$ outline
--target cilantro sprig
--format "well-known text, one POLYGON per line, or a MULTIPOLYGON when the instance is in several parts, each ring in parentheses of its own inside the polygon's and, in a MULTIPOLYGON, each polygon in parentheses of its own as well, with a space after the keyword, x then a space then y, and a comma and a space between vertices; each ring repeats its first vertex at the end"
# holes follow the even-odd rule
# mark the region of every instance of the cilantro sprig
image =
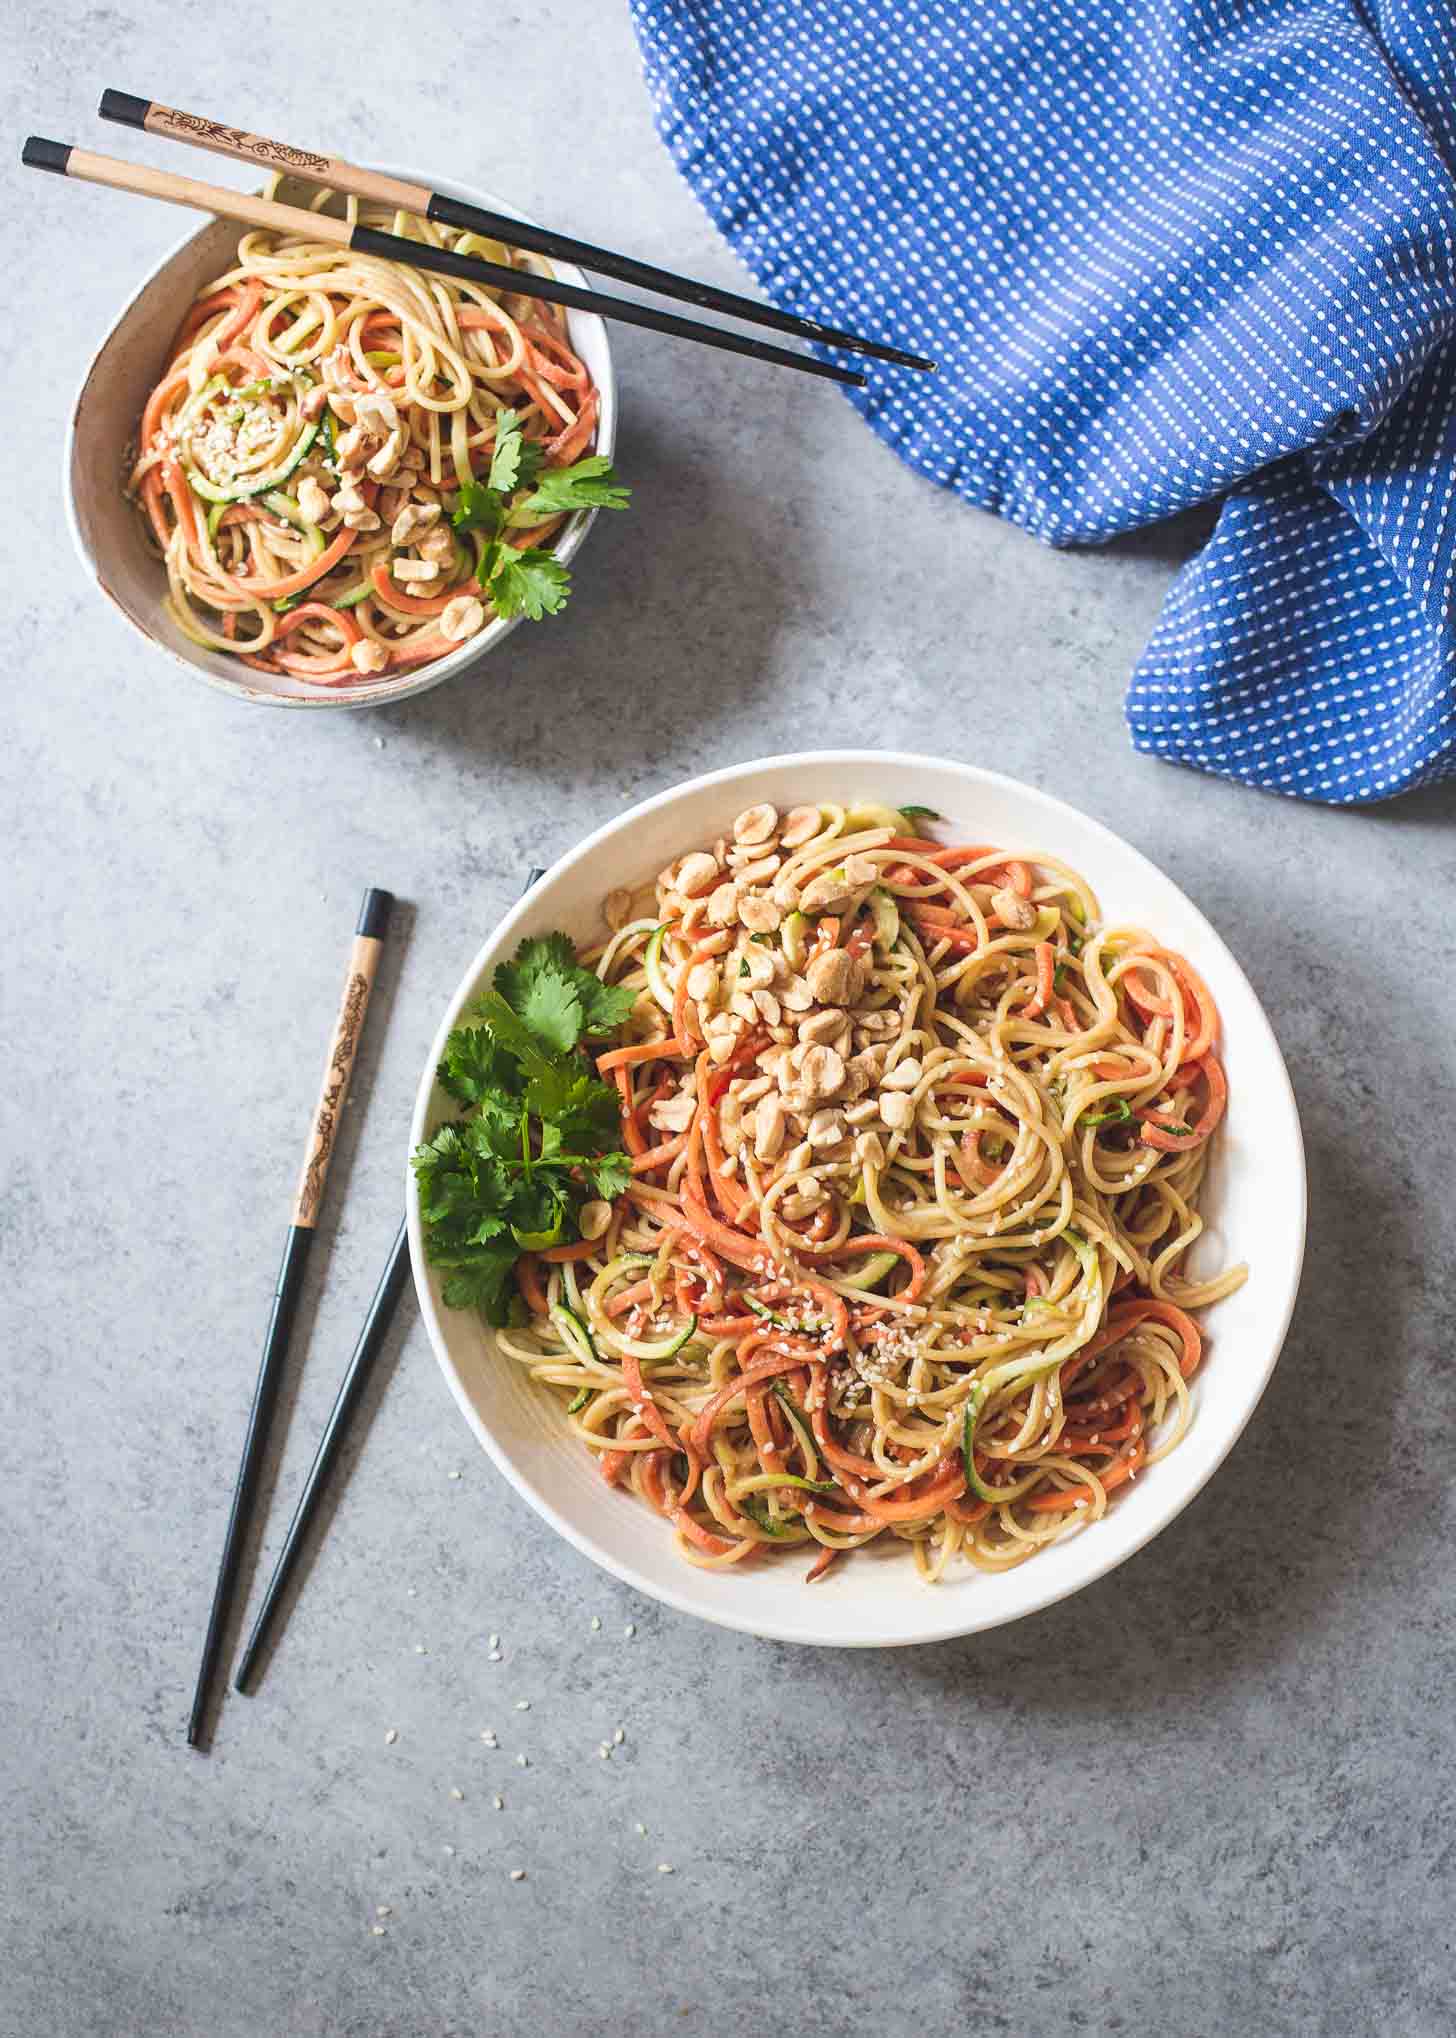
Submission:
POLYGON ((530 527, 552 517, 589 508, 626 509, 631 492, 617 482, 611 461, 603 455, 592 455, 565 468, 547 469, 541 445, 524 437, 517 412, 507 409, 498 413, 491 461, 485 482, 468 481, 462 486, 451 520, 456 533, 480 532, 485 540, 476 571, 477 580, 500 617, 524 615, 535 621, 561 610, 570 594, 570 574, 555 554, 541 547, 515 547, 507 539, 509 529, 530 527))
POLYGON ((513 1272, 519 1254, 578 1239, 580 1208, 589 1197, 610 1200, 622 1194, 631 1178, 629 1158, 618 1148, 619 1106, 615 1087, 596 1078, 581 1043, 616 1030, 625 1020, 636 994, 604 983, 577 963, 574 946, 562 933, 522 942, 512 961, 500 965, 470 1014, 474 1022, 451 1031, 438 1070, 439 1083, 465 1110, 413 1153, 428 1257, 447 1272, 443 1297, 450 1308, 478 1308, 493 1325, 504 1325, 520 1309, 513 1272))

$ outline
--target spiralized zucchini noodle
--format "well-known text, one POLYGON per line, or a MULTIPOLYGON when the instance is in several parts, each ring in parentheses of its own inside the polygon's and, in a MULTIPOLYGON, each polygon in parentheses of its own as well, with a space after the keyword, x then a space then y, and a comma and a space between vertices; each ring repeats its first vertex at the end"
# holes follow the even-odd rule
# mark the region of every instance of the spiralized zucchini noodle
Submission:
MULTIPOLYGON (((547 467, 569 465, 588 448, 597 426, 598 394, 556 307, 300 237, 249 231, 239 240, 236 264, 207 285, 190 308, 144 410, 128 487, 166 564, 169 615, 195 645, 235 654, 245 665, 326 687, 389 679, 453 652, 496 613, 476 577, 488 534, 451 529, 454 494, 489 468, 500 413, 508 411, 547 467)), ((347 217, 411 239, 549 273, 549 266, 490 240, 349 198, 347 217)), ((514 504, 503 541, 516 549, 549 544, 567 518, 530 519, 514 504)))
POLYGON ((737 818, 731 839, 687 853, 642 892, 606 901, 611 937, 590 958, 602 979, 640 989, 623 1041, 596 1062, 617 1085, 634 1178, 598 1236, 525 1258, 516 1269, 530 1323, 499 1333, 499 1347, 561 1401, 572 1430, 611 1484, 629 1489, 672 1523, 687 1559, 718 1568, 801 1547, 819 1579, 840 1554, 874 1542, 908 1542, 922 1577, 937 1581, 956 1557, 997 1572, 1104 1514, 1115 1496, 1184 1436, 1204 1340, 1193 1315, 1241 1285, 1243 1266, 1203 1279, 1188 1272, 1210 1149, 1227 1101, 1214 999, 1193 965, 1138 926, 1106 926, 1086 880, 1053 856, 939 842, 884 806, 754 806, 737 818))

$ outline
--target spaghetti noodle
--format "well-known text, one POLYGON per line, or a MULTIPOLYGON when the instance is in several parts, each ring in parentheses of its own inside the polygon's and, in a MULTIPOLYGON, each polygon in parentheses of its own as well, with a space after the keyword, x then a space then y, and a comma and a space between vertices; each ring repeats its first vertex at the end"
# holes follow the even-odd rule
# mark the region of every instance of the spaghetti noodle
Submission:
POLYGON ((754 807, 737 819, 733 840, 680 857, 649 894, 608 900, 612 936, 592 959, 601 979, 640 990, 622 1041, 596 1061, 618 1087, 633 1185, 613 1204, 586 1207, 582 1241, 522 1259, 517 1274, 530 1322, 499 1333, 500 1348, 554 1394, 608 1482, 629 1488, 672 1523, 690 1561, 718 1568, 801 1547, 820 1578, 841 1553, 886 1538, 906 1541, 928 1581, 959 1556, 992 1572, 1020 1563, 1075 1524, 1089 1523, 1185 1433, 1204 1339, 1193 1314, 1241 1284, 1242 1266, 1202 1280, 1187 1272, 1210 1147, 1226 1101, 1214 1001, 1194 967, 1143 929, 1103 925, 1087 882, 1055 858, 936 843, 891 808, 754 807))
MULTIPOLYGON (((250 232, 240 240, 236 265, 207 285, 189 311, 140 422, 139 453, 127 484, 166 563, 169 614, 191 642, 324 687, 393 676, 453 652, 503 607, 490 585, 490 563, 548 545, 567 518, 531 511, 528 477, 576 461, 594 437, 599 398, 557 308, 302 238, 250 232), (497 528, 456 529, 459 493, 490 469, 503 418, 528 449, 519 492, 508 493, 497 528)), ((497 243, 349 199, 348 218, 520 267, 527 259, 497 243)), ((563 600, 567 576, 555 566, 547 609, 563 600)))

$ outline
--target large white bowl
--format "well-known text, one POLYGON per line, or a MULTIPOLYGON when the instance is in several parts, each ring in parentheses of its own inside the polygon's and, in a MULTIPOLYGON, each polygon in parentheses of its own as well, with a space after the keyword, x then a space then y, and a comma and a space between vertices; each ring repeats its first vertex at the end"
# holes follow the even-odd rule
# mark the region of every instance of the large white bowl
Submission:
MULTIPOLYGON (((143 408, 189 305, 207 282, 233 265, 241 227, 216 219, 173 248, 124 307, 93 361, 75 403, 65 446, 63 488, 72 536, 86 572, 127 621, 183 671, 247 702, 298 708, 356 708, 388 705, 437 686, 498 647, 522 618, 494 621, 450 655, 394 679, 324 687, 288 674, 269 674, 190 642, 165 613, 166 575, 143 533, 143 521, 121 489, 143 408)), ((616 390, 605 325, 595 314, 568 312, 570 340, 594 380, 601 400, 594 449, 610 457, 616 437, 616 390)), ((597 512, 579 512, 562 529, 552 549, 566 563, 577 553, 597 512)), ((449 184, 432 187, 499 212, 525 217, 500 197, 449 184)), ((588 280, 573 264, 554 263, 560 280, 584 287, 588 280)), ((418 171, 387 164, 376 168, 418 184, 431 181, 418 171)), ((289 202, 308 203, 308 189, 290 187, 280 194, 289 202)), ((568 627, 566 618, 546 626, 568 627)))
POLYGON ((443 1307, 438 1276, 425 1261, 416 1186, 408 1184, 408 1222, 415 1277, 428 1332, 451 1389, 476 1436, 521 1495, 570 1542, 616 1576, 680 1611, 758 1635, 805 1643, 868 1647, 928 1642, 992 1627, 1044 1607, 1107 1573, 1156 1535, 1200 1490, 1233 1445, 1260 1398, 1280 1351, 1293 1307, 1303 1258, 1306 1194, 1303 1148, 1295 1103, 1275 1036, 1243 971, 1205 918, 1167 877, 1110 831, 1055 799, 991 771, 894 753, 840 751, 766 759, 707 775, 652 799, 603 827, 555 865, 499 925, 473 960, 445 1014, 421 1080, 410 1143, 426 1138, 454 1108, 433 1079, 446 1035, 496 964, 525 936, 562 928, 581 942, 601 937, 600 902, 607 889, 648 878, 683 850, 713 841, 749 803, 861 799, 926 805, 944 816, 943 839, 989 841, 1027 855, 1040 850, 1068 861, 1090 880, 1108 920, 1141 923, 1188 957, 1207 980, 1221 1011, 1230 1103, 1207 1183, 1208 1231, 1194 1252, 1200 1270, 1247 1258, 1247 1285, 1209 1313, 1210 1353, 1192 1389, 1197 1418, 1181 1445, 1117 1497, 1106 1518, 1068 1536, 1011 1572, 987 1576, 964 1566, 935 1588, 919 1583, 909 1552, 885 1538, 808 1589, 802 1554, 711 1573, 680 1560, 671 1528, 638 1501, 605 1486, 588 1454, 567 1438, 556 1400, 530 1385, 519 1367, 494 1351, 490 1332, 472 1315, 443 1307))

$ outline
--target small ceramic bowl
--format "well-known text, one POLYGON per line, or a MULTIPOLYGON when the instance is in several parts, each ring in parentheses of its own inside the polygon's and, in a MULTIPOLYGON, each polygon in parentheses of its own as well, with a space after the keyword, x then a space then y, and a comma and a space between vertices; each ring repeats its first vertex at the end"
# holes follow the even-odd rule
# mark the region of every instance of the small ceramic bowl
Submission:
MULTIPOLYGON (((213 221, 182 242, 156 267, 121 311, 91 365, 76 401, 65 449, 64 492, 73 539, 89 576, 132 626, 182 670, 244 701, 296 708, 352 708, 387 705, 434 688, 498 648, 520 619, 496 620, 450 655, 397 678, 323 687, 290 675, 259 672, 224 654, 192 644, 164 611, 166 576, 143 531, 142 519, 121 489, 143 407, 187 309, 205 283, 232 265, 241 228, 233 222, 213 221)), ((611 456, 616 433, 616 391, 605 325, 596 315, 568 312, 570 340, 592 377, 601 399, 594 451, 611 456)), ((580 512, 561 530, 553 549, 564 563, 575 557, 596 513, 580 512)), ((447 185, 436 187, 469 202, 521 217, 505 200, 488 193, 447 185)), ((588 279, 571 264, 556 263, 560 280, 584 286, 588 279)), ((419 171, 390 165, 387 172, 418 182, 429 182, 419 171)), ((307 196, 288 191, 283 196, 307 204, 307 196)))
POLYGON ((562 1422, 559 1402, 498 1353, 481 1319, 443 1305, 440 1271, 425 1260, 417 1185, 406 1183, 411 1253, 425 1324, 451 1390, 474 1434, 521 1495, 577 1549, 623 1581, 677 1609, 740 1631, 786 1641, 863 1648, 931 1642, 1011 1622, 1087 1586, 1143 1547, 1193 1499, 1235 1443, 1270 1377, 1290 1319, 1302 1266, 1306 1201, 1304 1154, 1296 1106, 1276 1040, 1251 985, 1213 927, 1173 883, 1127 843, 1071 807, 992 771, 924 757, 850 750, 761 759, 674 787, 611 821, 558 861, 489 935, 448 1004, 422 1074, 411 1132, 412 1147, 456 1110, 435 1082, 446 1034, 521 938, 561 928, 581 943, 601 936, 604 892, 643 881, 686 850, 711 842, 749 804, 868 800, 925 806, 945 819, 934 831, 946 841, 977 840, 1064 859, 1087 876, 1108 920, 1143 925, 1191 958, 1219 1007, 1230 1100, 1202 1197, 1207 1230, 1193 1249, 1194 1276, 1246 1259, 1248 1282, 1205 1315, 1211 1351, 1193 1384, 1194 1423, 1178 1447, 1118 1496, 1105 1518, 1047 1546, 1021 1567, 989 1575, 959 1565, 935 1588, 919 1584, 909 1553, 882 1540, 808 1589, 801 1558, 703 1570, 681 1560, 670 1527, 630 1494, 609 1487, 562 1422))

